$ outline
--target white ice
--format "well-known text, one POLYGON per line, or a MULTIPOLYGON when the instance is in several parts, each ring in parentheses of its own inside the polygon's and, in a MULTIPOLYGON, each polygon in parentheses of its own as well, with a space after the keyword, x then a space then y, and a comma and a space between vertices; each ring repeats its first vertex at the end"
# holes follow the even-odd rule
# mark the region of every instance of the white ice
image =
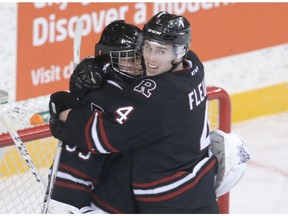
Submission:
POLYGON ((245 138, 251 154, 251 160, 248 164, 247 170, 240 182, 234 187, 230 193, 230 213, 243 214, 247 213, 256 214, 270 214, 268 213, 279 214, 288 213, 288 113, 281 113, 276 115, 263 117, 236 124, 232 126, 232 130, 245 138))

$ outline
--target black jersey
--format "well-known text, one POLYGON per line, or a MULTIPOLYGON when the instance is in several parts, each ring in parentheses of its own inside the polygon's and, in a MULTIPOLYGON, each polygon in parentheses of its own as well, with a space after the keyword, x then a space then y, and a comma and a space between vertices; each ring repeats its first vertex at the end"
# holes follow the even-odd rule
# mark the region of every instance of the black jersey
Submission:
MULTIPOLYGON (((92 196, 93 203, 98 207, 109 213, 134 213, 138 212, 135 202, 133 194, 131 182, 132 178, 131 174, 132 162, 132 155, 130 151, 125 151, 110 155, 105 154, 106 160, 103 165, 103 169, 99 179, 99 183, 93 191, 92 196), (120 194, 122 196, 115 196, 120 194)), ((119 78, 113 71, 106 75, 108 79, 106 84, 102 87, 100 91, 90 93, 85 99, 84 104, 85 107, 89 107, 93 111, 99 111, 104 112, 109 109, 109 108, 113 102, 123 95, 123 91, 127 86, 128 84, 119 78)), ((101 164, 94 164, 95 167, 90 170, 92 173, 98 171, 94 169, 101 164)), ((99 154, 95 156, 100 158, 104 154, 99 154)))
MULTIPOLYGON (((79 208, 81 212, 96 210, 95 206, 108 213, 135 213, 136 209, 131 184, 131 152, 124 152, 111 155, 101 155, 103 154, 93 155, 87 151, 76 148, 77 145, 74 140, 69 142, 64 142, 63 149, 61 154, 59 166, 52 196, 52 199, 79 208), (121 197, 114 195, 121 194, 121 197)), ((110 72, 108 75, 107 83, 100 88, 88 94, 82 102, 82 108, 93 112, 97 110, 103 112, 110 107, 113 102, 123 94, 123 89, 127 87, 124 82, 120 82, 120 80, 110 72)))
POLYGON ((90 113, 83 110, 72 110, 63 128, 63 140, 77 139, 81 144, 86 143, 86 145, 81 147, 95 153, 107 154, 132 149, 134 158, 132 167, 133 191, 140 208, 140 212, 151 212, 155 205, 172 209, 181 209, 189 212, 215 202, 214 179, 217 167, 216 157, 211 154, 208 149, 210 142, 208 119, 208 102, 206 91, 203 65, 195 54, 189 50, 185 69, 181 71, 164 73, 156 76, 142 78, 134 82, 124 94, 110 106, 107 112, 100 112, 90 113))

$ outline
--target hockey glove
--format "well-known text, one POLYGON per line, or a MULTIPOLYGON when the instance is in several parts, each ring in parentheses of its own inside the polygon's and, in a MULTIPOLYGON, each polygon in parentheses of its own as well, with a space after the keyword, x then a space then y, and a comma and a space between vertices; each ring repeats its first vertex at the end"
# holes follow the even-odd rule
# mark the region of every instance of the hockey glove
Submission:
POLYGON ((97 56, 97 62, 94 57, 88 57, 84 59, 77 65, 77 66, 73 72, 70 79, 69 86, 70 92, 75 96, 80 99, 83 99, 87 94, 93 90, 101 88, 101 87, 106 80, 105 75, 103 68, 106 63, 104 59, 100 59, 99 60, 97 56))
POLYGON ((50 97, 49 105, 50 119, 50 128, 52 135, 56 138, 61 139, 61 132, 64 122, 62 122, 59 118, 59 114, 63 111, 67 109, 78 109, 81 107, 81 103, 78 99, 68 92, 62 91, 58 91, 60 92, 53 93, 50 97))

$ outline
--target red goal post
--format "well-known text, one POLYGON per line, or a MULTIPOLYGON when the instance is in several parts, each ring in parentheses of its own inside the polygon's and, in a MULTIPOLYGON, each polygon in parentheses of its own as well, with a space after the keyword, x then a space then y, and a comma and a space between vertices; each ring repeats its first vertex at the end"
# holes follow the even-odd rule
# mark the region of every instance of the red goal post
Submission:
MULTIPOLYGON (((208 87, 207 89, 207 93, 209 101, 210 101, 209 106, 209 118, 211 126, 211 129, 215 129, 217 128, 227 133, 231 132, 231 103, 229 94, 222 88, 216 87, 208 87), (217 104, 216 106, 217 112, 218 117, 215 117, 219 120, 214 124, 213 116, 215 112, 212 111, 214 102, 218 103, 217 104)), ((229 193, 227 193, 220 197, 219 197, 218 201, 220 209, 220 213, 224 214, 228 214, 229 212, 229 193)))
MULTIPOLYGON (((0 204, 0 214, 11 213, 40 213, 44 196, 40 185, 34 178, 23 158, 22 158, 9 134, 3 128, 0 131, 0 204)), ((16 113, 12 114, 17 116, 14 124, 20 125, 17 129, 20 137, 24 143, 35 164, 43 178, 47 182, 48 170, 52 163, 56 151, 57 141, 51 135, 48 123, 38 126, 27 126, 27 120, 34 114, 40 111, 47 110, 49 97, 45 96, 22 102, 16 102, 11 105, 7 104, 5 108, 0 107, 5 112, 12 112, 17 106, 16 113), (24 104, 28 112, 21 113, 21 106, 24 104), (19 120, 19 114, 25 116, 19 120), (38 110, 33 111, 36 106, 38 110), (43 102, 39 103, 40 99, 43 102)), ((227 92, 223 88, 209 86, 207 91, 209 102, 209 117, 211 129, 220 129, 226 132, 230 132, 231 128, 231 107, 230 98, 227 92)), ((229 193, 219 197, 219 204, 221 213, 229 213, 229 193)))

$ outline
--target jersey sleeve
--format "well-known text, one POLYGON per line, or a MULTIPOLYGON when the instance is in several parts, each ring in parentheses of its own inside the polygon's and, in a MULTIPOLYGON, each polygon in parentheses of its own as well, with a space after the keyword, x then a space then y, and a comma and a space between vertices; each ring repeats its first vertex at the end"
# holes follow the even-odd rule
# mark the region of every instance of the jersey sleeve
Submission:
POLYGON ((83 110, 72 110, 69 115, 66 123, 64 124, 63 131, 64 136, 67 142, 72 142, 77 146, 83 149, 96 153, 100 153, 104 154, 128 150, 131 149, 153 144, 157 144, 157 141, 169 136, 174 132, 171 129, 171 122, 174 118, 167 118, 166 113, 172 113, 168 110, 172 108, 169 104, 169 100, 164 103, 156 97, 152 99, 143 97, 142 95, 134 97, 130 95, 126 96, 119 103, 115 103, 109 110, 108 112, 91 112, 83 110))

